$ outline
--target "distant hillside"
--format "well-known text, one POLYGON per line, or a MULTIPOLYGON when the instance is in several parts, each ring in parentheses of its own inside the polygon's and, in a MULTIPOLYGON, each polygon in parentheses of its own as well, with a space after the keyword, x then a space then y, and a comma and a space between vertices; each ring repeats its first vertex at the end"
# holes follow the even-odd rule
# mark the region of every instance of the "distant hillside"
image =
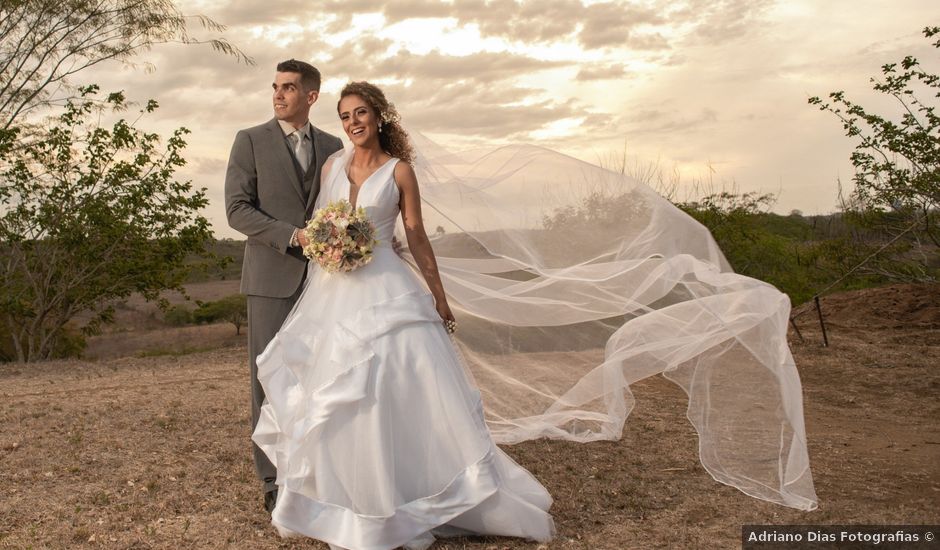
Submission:
MULTIPOLYGON (((940 278, 940 255, 931 244, 904 239, 893 244, 890 249, 878 255, 862 269, 851 271, 893 237, 888 233, 850 223, 842 213, 806 216, 796 211, 789 215, 761 212, 713 211, 690 204, 682 208, 708 227, 735 271, 770 283, 789 295, 794 305, 804 302, 831 283, 848 274, 832 291, 866 288, 906 280, 927 280, 940 278)), ((187 283, 239 280, 244 254, 245 240, 220 239, 209 250, 218 257, 227 259, 224 267, 211 267, 195 271, 187 283)), ((441 233, 433 236, 432 246, 438 256, 487 258, 489 254, 477 241, 462 233, 441 233)), ((568 222, 567 231, 589 228, 599 213, 586 211, 568 222)), ((550 229, 529 230, 527 237, 539 241, 557 239, 550 229)), ((560 249, 557 257, 548 259, 564 263, 565 250, 560 249)), ((501 274, 511 278, 525 274, 501 274)), ((203 261, 193 257, 192 263, 203 261)))
MULTIPOLYGON (((209 252, 220 259, 227 259, 223 267, 214 266, 200 268, 192 272, 186 283, 194 283, 223 280, 236 280, 240 277, 241 269, 244 258, 245 240, 237 240, 226 238, 224 239, 216 240, 210 248, 209 252)), ((190 259, 190 264, 205 264, 205 259, 194 257, 190 259)))

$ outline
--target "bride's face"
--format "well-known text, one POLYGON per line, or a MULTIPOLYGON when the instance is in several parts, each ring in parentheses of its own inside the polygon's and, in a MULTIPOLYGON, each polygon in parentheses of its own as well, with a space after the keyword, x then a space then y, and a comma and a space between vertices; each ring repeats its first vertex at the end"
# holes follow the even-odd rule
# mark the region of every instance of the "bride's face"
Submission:
POLYGON ((378 140, 378 119, 372 108, 364 99, 357 95, 347 95, 339 102, 339 115, 345 132, 350 140, 354 145, 361 146, 367 145, 372 140, 378 140))

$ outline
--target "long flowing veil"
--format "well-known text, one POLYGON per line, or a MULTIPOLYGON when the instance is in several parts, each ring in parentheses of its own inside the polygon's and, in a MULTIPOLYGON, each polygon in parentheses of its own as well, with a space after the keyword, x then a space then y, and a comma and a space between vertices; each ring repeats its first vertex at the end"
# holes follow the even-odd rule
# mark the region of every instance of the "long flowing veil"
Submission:
POLYGON ((630 178, 541 147, 518 146, 454 154, 413 133, 418 156, 415 167, 421 187, 424 216, 448 296, 459 322, 457 346, 482 394, 488 424, 497 442, 512 443, 543 437, 583 442, 618 439, 634 403, 630 385, 658 373, 681 386, 689 396, 688 417, 698 432, 701 463, 714 478, 757 498, 804 510, 816 509, 816 499, 809 465, 799 376, 786 341, 790 299, 771 285, 733 272, 707 229, 647 187, 630 178))

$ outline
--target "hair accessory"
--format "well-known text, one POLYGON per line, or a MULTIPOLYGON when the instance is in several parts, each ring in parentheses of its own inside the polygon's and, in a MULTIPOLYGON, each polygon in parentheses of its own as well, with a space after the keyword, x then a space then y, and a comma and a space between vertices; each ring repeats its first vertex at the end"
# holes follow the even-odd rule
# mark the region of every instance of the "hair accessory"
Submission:
POLYGON ((380 117, 383 122, 388 123, 395 123, 400 122, 401 118, 395 107, 393 103, 389 103, 387 109, 380 113, 380 117))

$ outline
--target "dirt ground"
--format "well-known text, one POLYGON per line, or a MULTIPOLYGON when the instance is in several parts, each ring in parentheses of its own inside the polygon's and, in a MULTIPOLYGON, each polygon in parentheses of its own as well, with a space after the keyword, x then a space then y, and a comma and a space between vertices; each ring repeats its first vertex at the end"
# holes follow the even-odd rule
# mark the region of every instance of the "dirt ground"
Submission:
MULTIPOLYGON (((815 314, 804 314, 797 320, 805 342, 791 335, 791 344, 803 382, 807 428, 819 510, 802 512, 759 501, 713 480, 698 463, 696 434, 685 417, 685 396, 678 387, 658 376, 635 385, 636 405, 620 441, 584 444, 537 440, 504 449, 539 478, 556 499, 552 510, 559 533, 548 549, 687 548, 738 548, 742 524, 940 524, 940 286, 903 285, 830 296, 823 300, 831 346, 823 349, 815 314)), ((0 366, 0 548, 318 548, 327 547, 311 540, 279 540, 264 513, 250 458, 246 350, 239 339, 231 347, 189 354, 0 366)), ((438 542, 433 549, 537 549, 540 545, 509 538, 464 538, 438 542)))

